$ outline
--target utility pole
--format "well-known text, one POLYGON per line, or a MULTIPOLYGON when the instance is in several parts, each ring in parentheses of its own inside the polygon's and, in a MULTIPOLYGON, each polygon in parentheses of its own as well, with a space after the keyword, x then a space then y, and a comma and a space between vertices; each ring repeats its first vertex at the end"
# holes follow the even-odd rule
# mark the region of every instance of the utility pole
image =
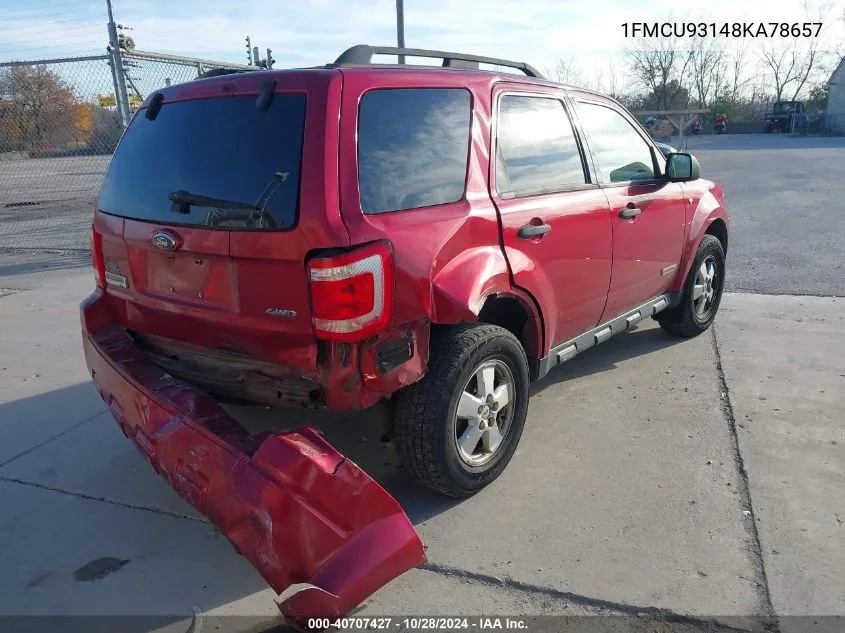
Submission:
POLYGON ((119 38, 118 39, 117 28, 114 20, 111 0, 106 0, 108 13, 108 31, 110 44, 109 51, 115 89, 116 104, 120 115, 122 124, 125 129, 128 126, 131 116, 127 89, 119 38))
MULTIPOLYGON (((405 48, 404 25, 404 0, 396 0, 397 35, 397 43, 399 48, 405 48)), ((398 58, 399 64, 405 64, 405 55, 399 55, 398 58)))

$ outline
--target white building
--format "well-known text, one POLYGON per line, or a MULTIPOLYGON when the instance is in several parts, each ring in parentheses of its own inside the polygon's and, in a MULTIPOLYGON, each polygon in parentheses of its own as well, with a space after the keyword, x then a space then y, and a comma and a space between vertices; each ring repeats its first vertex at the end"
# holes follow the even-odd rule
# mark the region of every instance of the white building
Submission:
POLYGON ((829 93, 827 101, 826 114, 826 125, 832 132, 845 133, 845 56, 834 71, 829 81, 829 93))

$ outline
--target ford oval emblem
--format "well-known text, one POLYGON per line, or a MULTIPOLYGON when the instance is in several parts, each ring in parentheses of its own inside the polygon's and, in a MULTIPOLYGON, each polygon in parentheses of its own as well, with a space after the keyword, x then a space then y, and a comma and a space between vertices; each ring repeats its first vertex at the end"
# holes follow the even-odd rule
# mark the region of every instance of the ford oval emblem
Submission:
POLYGON ((153 234, 152 239, 153 245, 157 248, 164 251, 175 251, 180 245, 179 237, 167 231, 160 231, 153 234))

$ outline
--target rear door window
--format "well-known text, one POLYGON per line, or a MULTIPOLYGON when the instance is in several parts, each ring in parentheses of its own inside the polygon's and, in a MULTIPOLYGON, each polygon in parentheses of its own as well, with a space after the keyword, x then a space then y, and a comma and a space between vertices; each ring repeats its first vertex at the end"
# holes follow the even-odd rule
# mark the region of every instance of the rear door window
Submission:
POLYGON ((361 207, 364 214, 376 214, 457 202, 464 197, 468 158, 471 115, 470 93, 463 89, 378 89, 366 92, 360 103, 358 127, 358 173, 361 207))
POLYGON ((121 140, 108 170, 99 199, 99 208, 103 212, 129 218, 161 223, 233 230, 287 229, 296 224, 306 103, 306 94, 276 94, 266 110, 257 109, 255 95, 191 100, 164 104, 155 119, 148 121, 144 111, 139 112, 121 140))

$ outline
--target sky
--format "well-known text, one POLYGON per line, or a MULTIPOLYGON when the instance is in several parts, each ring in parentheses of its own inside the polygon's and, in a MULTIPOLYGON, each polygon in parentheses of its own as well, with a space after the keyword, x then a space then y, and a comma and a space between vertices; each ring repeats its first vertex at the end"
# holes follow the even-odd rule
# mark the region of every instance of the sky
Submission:
MULTIPOLYGON (((690 10, 676 0, 651 0, 647 3, 622 0, 405 0, 405 37, 407 46, 459 51, 525 61, 544 71, 559 57, 572 59, 587 76, 612 59, 621 65, 622 50, 633 41, 624 37, 622 23, 700 20, 708 22, 805 22, 802 0, 712 0, 688 5, 690 10)), ((391 45, 395 44, 395 0, 250 0, 246 2, 216 0, 113 0, 116 21, 132 27, 131 35, 139 49, 242 63, 246 62, 245 36, 250 35, 263 57, 266 47, 272 48, 277 67, 306 66, 332 62, 346 47, 360 43, 391 45)), ((0 0, 0 61, 104 53, 107 38, 105 0, 0 0)), ((845 1, 811 0, 831 6, 825 25, 826 37, 845 53, 845 1)), ((763 40, 754 40, 751 45, 758 46, 763 40)))

